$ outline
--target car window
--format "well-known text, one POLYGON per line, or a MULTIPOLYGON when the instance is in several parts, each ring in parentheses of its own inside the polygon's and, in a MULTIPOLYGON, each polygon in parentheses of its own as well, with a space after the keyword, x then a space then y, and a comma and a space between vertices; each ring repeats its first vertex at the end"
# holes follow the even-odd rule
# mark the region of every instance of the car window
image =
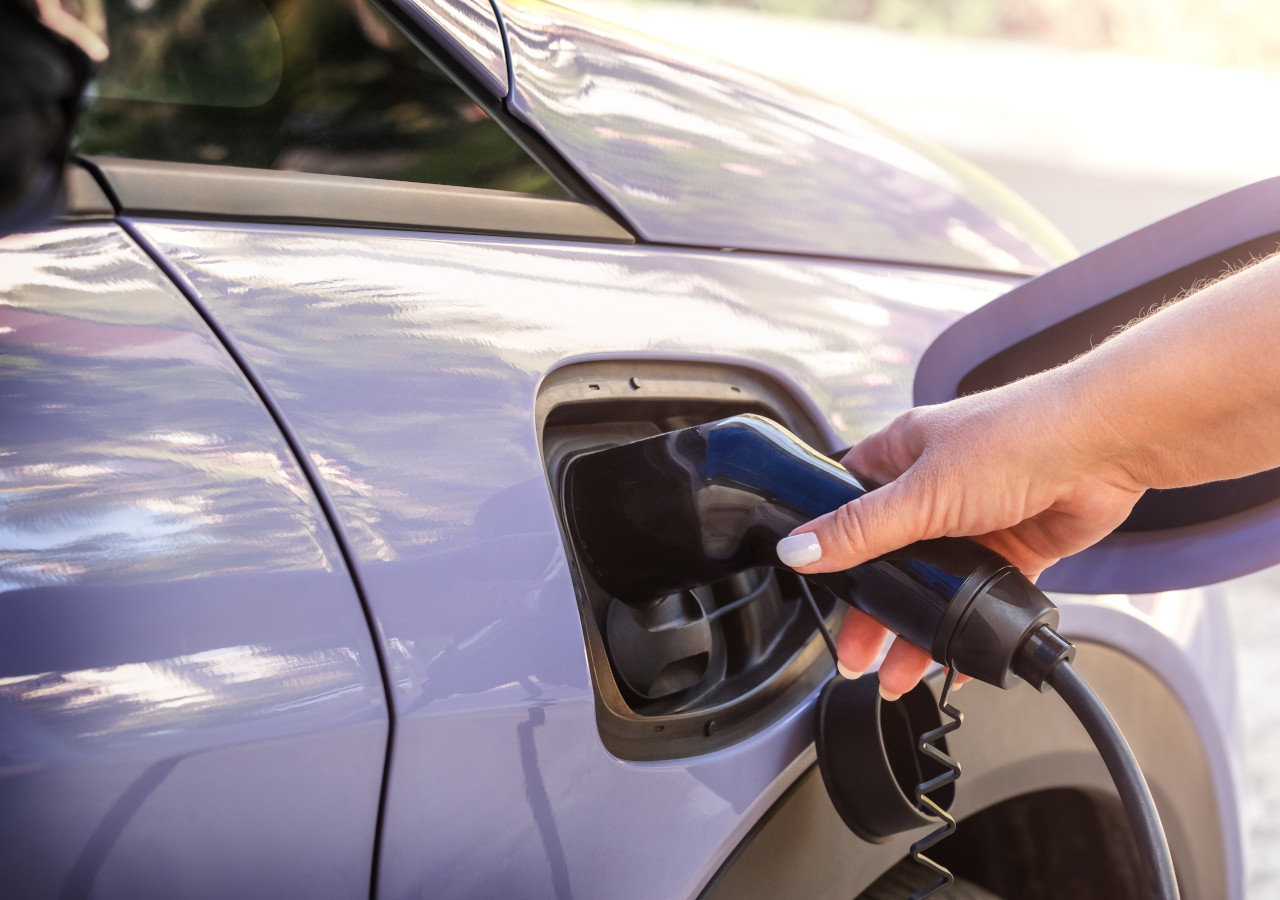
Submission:
POLYGON ((111 55, 91 87, 79 125, 75 150, 81 153, 164 161, 215 164, 517 191, 563 197, 566 192, 520 146, 378 10, 362 0, 102 0, 111 55))

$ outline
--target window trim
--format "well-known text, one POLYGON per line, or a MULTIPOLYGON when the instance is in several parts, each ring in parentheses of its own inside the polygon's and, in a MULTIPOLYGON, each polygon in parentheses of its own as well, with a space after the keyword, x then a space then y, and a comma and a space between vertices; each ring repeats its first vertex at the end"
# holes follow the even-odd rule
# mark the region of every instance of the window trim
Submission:
POLYGON ((605 212, 578 200, 555 199, 504 191, 275 170, 91 156, 76 159, 94 175, 111 200, 118 215, 151 216, 256 222, 319 224, 583 240, 634 244, 636 238, 605 212))

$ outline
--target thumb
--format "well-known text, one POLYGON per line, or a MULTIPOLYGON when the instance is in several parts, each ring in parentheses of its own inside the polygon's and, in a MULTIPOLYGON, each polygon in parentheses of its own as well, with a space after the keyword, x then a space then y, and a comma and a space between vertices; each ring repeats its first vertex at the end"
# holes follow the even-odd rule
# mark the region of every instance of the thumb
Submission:
POLYGON ((914 493, 899 480, 872 491, 855 500, 800 527, 777 544, 779 560, 800 572, 809 574, 844 570, 911 543, 934 535, 926 533, 927 511, 914 493))

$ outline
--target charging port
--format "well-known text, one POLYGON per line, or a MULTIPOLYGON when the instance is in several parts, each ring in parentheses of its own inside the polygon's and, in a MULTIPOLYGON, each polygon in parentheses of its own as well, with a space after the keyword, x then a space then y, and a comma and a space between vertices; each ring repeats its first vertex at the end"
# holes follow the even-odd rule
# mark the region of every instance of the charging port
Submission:
POLYGON ((779 717, 826 679, 832 665, 805 605, 808 590, 834 628, 836 601, 788 571, 759 568, 675 594, 653 597, 650 604, 622 603, 602 588, 578 562, 580 547, 567 525, 560 497, 564 467, 576 455, 743 413, 757 413, 781 422, 810 444, 822 446, 823 434, 788 391, 766 376, 747 368, 675 362, 622 360, 575 364, 555 371, 541 385, 536 408, 543 456, 574 580, 597 701, 597 722, 604 744, 618 757, 640 760, 669 759, 709 752, 752 735, 779 717))

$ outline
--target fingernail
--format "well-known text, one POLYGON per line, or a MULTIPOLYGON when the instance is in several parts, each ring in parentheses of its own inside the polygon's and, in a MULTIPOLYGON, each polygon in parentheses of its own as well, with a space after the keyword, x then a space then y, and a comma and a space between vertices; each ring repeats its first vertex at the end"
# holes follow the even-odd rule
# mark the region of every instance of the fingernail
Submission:
POLYGON ((822 555, 822 549, 816 536, 812 533, 803 533, 782 538, 777 545, 776 551, 781 563, 793 568, 807 565, 819 560, 822 555))
POLYGON ((884 701, 891 702, 897 701, 903 695, 900 693, 894 693, 887 690, 882 684, 879 688, 879 692, 884 701))
POLYGON ((849 669, 843 663, 838 661, 837 664, 837 668, 840 675, 846 679, 850 680, 854 680, 862 676, 863 672, 849 669))
POLYGON ((952 693, 953 693, 959 690, 963 687, 965 683, 957 681, 952 685, 951 689, 952 693))

